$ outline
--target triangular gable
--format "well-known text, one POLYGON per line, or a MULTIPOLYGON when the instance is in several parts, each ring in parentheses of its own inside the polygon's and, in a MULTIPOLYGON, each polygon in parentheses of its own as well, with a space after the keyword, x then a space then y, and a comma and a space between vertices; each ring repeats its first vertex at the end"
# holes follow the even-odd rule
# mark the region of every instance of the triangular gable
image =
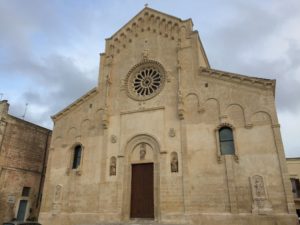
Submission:
POLYGON ((119 52, 129 44, 130 44, 135 37, 141 32, 152 32, 162 36, 168 38, 172 41, 176 41, 181 40, 187 38, 191 38, 192 35, 197 35, 199 44, 198 45, 199 49, 202 53, 203 58, 207 66, 210 67, 208 60, 199 36, 198 32, 195 30, 193 30, 193 24, 192 19, 188 19, 184 20, 159 11, 153 9, 148 7, 146 7, 142 10, 121 28, 110 37, 106 39, 105 53, 108 55, 112 55, 119 52))
POLYGON ((177 23, 178 27, 180 23, 188 22, 192 22, 192 19, 182 20, 180 18, 164 13, 148 7, 146 7, 143 9, 130 20, 117 31, 109 38, 106 39, 109 40, 119 36, 122 32, 126 32, 128 28, 130 29, 134 23, 140 23, 138 22, 142 20, 140 19, 145 19, 145 16, 155 17, 155 19, 159 19, 158 18, 162 20, 165 19, 166 21, 174 23, 175 26, 177 23))

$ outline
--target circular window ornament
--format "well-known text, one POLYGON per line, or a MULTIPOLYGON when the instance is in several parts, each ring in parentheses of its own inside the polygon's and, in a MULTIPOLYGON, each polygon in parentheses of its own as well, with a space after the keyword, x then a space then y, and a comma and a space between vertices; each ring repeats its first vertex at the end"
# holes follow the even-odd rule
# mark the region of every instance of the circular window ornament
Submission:
POLYGON ((148 60, 138 64, 131 69, 127 75, 126 80, 127 90, 128 96, 135 100, 147 100, 157 95, 162 89, 164 85, 165 81, 165 72, 161 64, 155 61, 148 60))

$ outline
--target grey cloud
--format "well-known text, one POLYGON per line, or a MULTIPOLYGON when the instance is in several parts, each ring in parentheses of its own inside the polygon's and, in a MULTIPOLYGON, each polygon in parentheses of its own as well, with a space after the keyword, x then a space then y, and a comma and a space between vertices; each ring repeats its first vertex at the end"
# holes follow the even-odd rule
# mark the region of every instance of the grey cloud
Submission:
POLYGON ((31 62, 27 65, 22 65, 26 70, 27 76, 32 76, 33 82, 31 89, 23 93, 23 103, 15 103, 11 108, 11 113, 18 117, 19 117, 23 114, 25 102, 29 103, 26 119, 38 124, 43 124, 48 127, 51 125, 49 117, 61 110, 88 91, 96 85, 97 72, 96 68, 89 71, 82 71, 73 63, 72 59, 57 55, 52 55, 52 56, 45 58, 43 63, 39 64, 34 64, 31 62), (47 109, 43 113, 31 111, 32 108, 41 106, 40 107, 47 109), (89 73, 92 73, 95 79, 89 79, 89 73))
MULTIPOLYGON (((19 117, 23 114, 25 102, 29 102, 28 112, 25 118, 31 121, 51 128, 50 116, 62 109, 97 84, 98 66, 97 59, 105 38, 109 37, 135 15, 143 7, 143 3, 137 5, 134 0, 108 2, 104 1, 67 1, 55 0, 51 1, 27 0, 26 4, 18 0, 0 1, 0 76, 10 76, 13 82, 18 82, 19 77, 24 75, 31 85, 27 90, 20 90, 22 96, 11 101, 11 112, 19 117), (80 53, 88 56, 88 63, 93 62, 91 68, 83 69, 78 65, 76 60, 80 60, 80 53), (131 6, 124 10, 119 10, 125 5, 131 6)), ((300 21, 300 5, 299 0, 271 0, 263 1, 257 0, 249 1, 233 0, 226 2, 219 0, 214 0, 203 2, 192 1, 185 3, 174 1, 151 1, 149 6, 185 19, 191 16, 195 24, 194 28, 199 30, 212 67, 217 69, 273 79, 277 79, 277 92, 276 97, 280 111, 296 114, 300 111, 300 104, 296 97, 300 95, 298 74, 299 68, 300 44, 288 33, 282 36, 283 29, 291 20, 300 21), (269 55, 273 47, 286 50, 283 55, 269 55), (271 41, 279 35, 278 40, 285 43, 283 47, 275 41, 271 46, 271 41), (169 8, 171 3, 175 7, 169 8)))
POLYGON ((273 7, 263 7, 253 2, 245 1, 235 1, 234 7, 236 15, 229 21, 224 21, 221 29, 211 31, 207 43, 208 55, 212 66, 223 70, 272 79, 277 79, 277 92, 276 96, 279 110, 288 111, 295 113, 300 111, 300 101, 296 101, 300 95, 299 82, 296 78, 300 60, 300 47, 299 43, 291 39, 289 40, 279 37, 277 43, 275 38, 281 33, 284 26, 293 19, 300 20, 297 10, 300 6, 296 1, 291 1, 292 7, 284 2, 275 1, 273 7), (281 46, 282 41, 289 46, 283 55, 269 55, 269 59, 266 58, 273 48, 285 49, 285 46, 281 46), (274 43, 270 42, 271 39, 274 43))

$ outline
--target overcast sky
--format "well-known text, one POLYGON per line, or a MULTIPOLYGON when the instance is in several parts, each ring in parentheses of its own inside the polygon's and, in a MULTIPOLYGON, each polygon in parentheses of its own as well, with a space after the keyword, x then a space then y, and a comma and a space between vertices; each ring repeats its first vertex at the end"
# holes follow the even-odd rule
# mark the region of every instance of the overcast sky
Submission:
POLYGON ((104 40, 109 37, 140 11, 147 1, 150 7, 183 19, 192 18, 195 30, 198 30, 212 68, 265 78, 277 79, 276 100, 284 145, 287 156, 300 156, 300 140, 299 136, 300 116, 300 0, 202 0, 156 0, 151 1, 131 0, 50 0, 46 1, 36 0, 0 0, 0 91, 3 95, 2 99, 8 99, 10 103, 10 113, 18 117, 22 117, 27 102, 29 104, 25 119, 45 127, 52 128, 52 123, 50 116, 61 110, 89 90, 97 85, 99 58, 99 53, 104 51, 104 40))

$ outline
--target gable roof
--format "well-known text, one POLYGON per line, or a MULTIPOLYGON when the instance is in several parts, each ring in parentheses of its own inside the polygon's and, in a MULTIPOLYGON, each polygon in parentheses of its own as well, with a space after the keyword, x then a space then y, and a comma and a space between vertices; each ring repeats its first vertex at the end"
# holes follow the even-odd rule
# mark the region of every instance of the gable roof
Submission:
POLYGON ((166 18, 164 19, 168 18, 169 20, 179 24, 180 23, 187 22, 191 22, 193 26, 192 20, 191 18, 184 20, 181 19, 177 17, 167 14, 151 8, 147 6, 144 7, 146 8, 144 8, 139 12, 131 19, 118 30, 110 37, 105 40, 107 40, 111 39, 116 36, 118 36, 121 32, 126 30, 126 28, 130 27, 133 22, 138 21, 139 18, 143 18, 146 15, 155 15, 157 19, 157 17, 166 18))
POLYGON ((76 108, 78 106, 85 102, 85 101, 93 96, 97 93, 97 88, 95 87, 82 96, 66 107, 62 110, 55 114, 56 115, 51 116, 52 120, 54 121, 64 115, 76 108))
POLYGON ((149 32, 157 33, 157 35, 161 35, 162 37, 170 39, 170 41, 181 41, 181 38, 185 38, 189 39, 193 35, 197 35, 199 44, 198 46, 204 61, 208 67, 210 67, 209 62, 201 41, 197 30, 193 30, 193 23, 191 18, 184 20, 179 18, 156 10, 148 7, 146 7, 137 14, 123 26, 110 37, 106 38, 106 42, 105 51, 108 55, 113 54, 114 50, 118 53, 130 43, 131 43, 133 38, 137 37, 140 32, 148 31, 149 32))

